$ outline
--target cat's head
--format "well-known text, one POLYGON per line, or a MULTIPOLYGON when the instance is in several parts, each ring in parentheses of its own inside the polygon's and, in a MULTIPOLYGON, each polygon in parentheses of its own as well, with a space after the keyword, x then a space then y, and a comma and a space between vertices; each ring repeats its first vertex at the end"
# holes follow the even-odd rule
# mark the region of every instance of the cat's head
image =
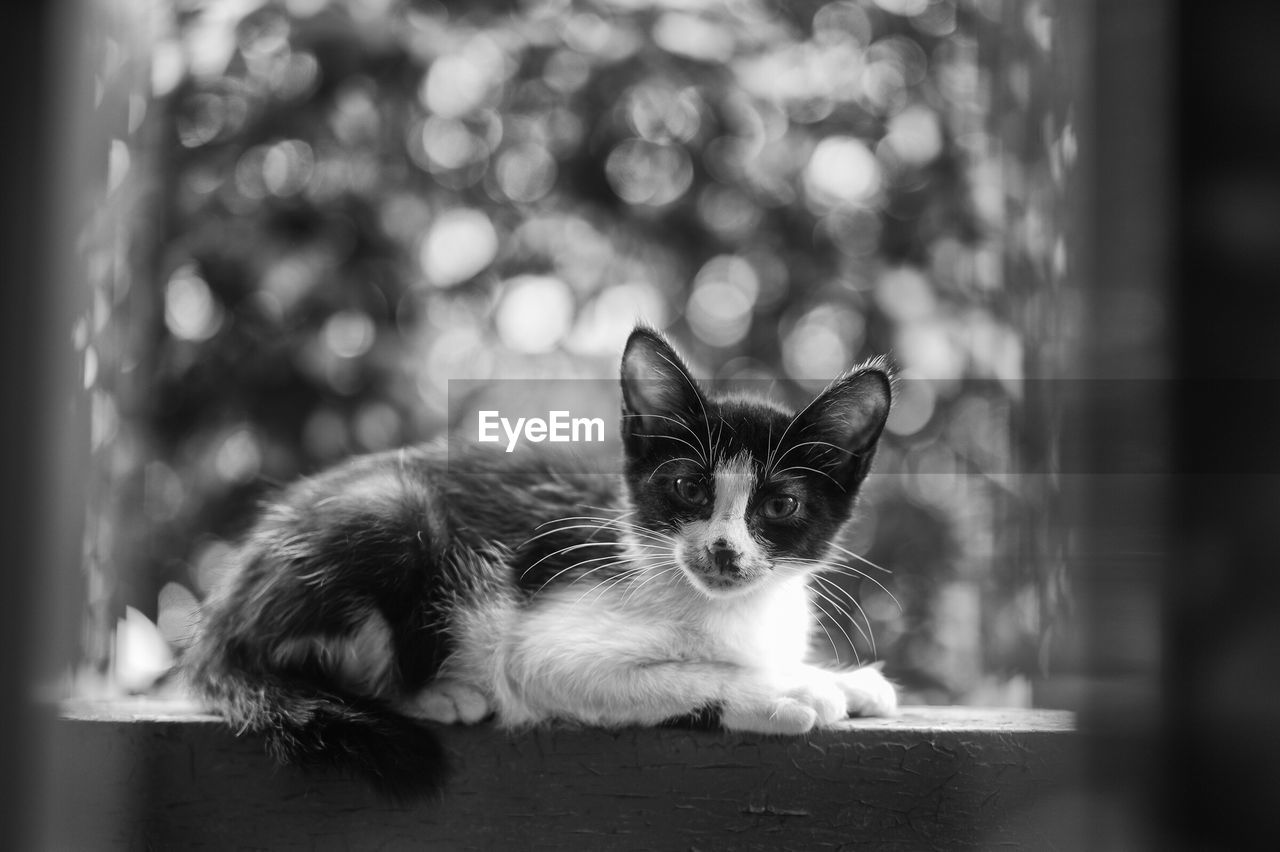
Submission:
POLYGON ((758 396, 709 394, 695 381, 679 356, 658 333, 640 326, 629 337, 622 362, 622 435, 626 457, 626 477, 635 511, 632 523, 675 540, 673 558, 693 586, 710 597, 734 595, 816 569, 851 512, 858 490, 869 469, 891 403, 891 383, 884 362, 872 361, 838 378, 798 413, 758 396))

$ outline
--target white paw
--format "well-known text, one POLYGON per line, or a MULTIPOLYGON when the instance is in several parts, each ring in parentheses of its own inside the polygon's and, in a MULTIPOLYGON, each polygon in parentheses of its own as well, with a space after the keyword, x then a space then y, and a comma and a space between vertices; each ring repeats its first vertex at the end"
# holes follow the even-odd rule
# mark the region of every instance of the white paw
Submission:
POLYGON ((474 724, 480 722, 490 714, 491 710, 487 697, 482 692, 462 682, 445 679, 432 682, 405 703, 403 712, 414 717, 445 724, 474 724))
POLYGON ((848 714, 860 716, 886 716, 895 714, 898 705, 896 691, 892 683, 885 678, 878 666, 866 666, 855 670, 837 673, 836 682, 844 693, 848 714))
POLYGON ((722 713, 722 721, 725 727, 732 730, 743 730, 761 733, 790 735, 803 734, 818 726, 829 725, 847 716, 845 695, 832 674, 815 671, 801 683, 782 690, 780 695, 771 699, 750 702, 737 706, 727 706, 722 713))
POLYGON ((786 695, 811 708, 815 712, 817 725, 822 726, 831 725, 847 717, 847 698, 835 677, 822 673, 790 691, 786 695))
POLYGON ((819 717, 813 708, 794 698, 783 697, 759 706, 741 707, 726 706, 722 713, 722 724, 729 730, 746 731, 768 734, 795 735, 805 733, 813 729, 819 717))

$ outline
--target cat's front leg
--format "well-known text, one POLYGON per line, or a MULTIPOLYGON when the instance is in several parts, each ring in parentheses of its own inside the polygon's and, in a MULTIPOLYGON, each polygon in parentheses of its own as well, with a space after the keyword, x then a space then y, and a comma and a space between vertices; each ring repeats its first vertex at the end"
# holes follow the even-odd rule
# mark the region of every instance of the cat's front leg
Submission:
POLYGON ((843 694, 848 715, 859 716, 889 716, 896 712, 898 705, 897 693, 894 686, 883 674, 879 664, 871 664, 856 669, 832 672, 816 669, 820 673, 830 676, 843 694))

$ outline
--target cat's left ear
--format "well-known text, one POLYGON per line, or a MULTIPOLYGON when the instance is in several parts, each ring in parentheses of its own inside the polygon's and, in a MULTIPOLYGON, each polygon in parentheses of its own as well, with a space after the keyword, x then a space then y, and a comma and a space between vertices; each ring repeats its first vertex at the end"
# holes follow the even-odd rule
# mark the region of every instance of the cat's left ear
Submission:
POLYGON ((868 471, 889 412, 892 399, 892 383, 889 368, 883 360, 877 359, 853 370, 836 381, 819 395, 798 419, 795 434, 799 442, 815 442, 809 445, 838 482, 849 491, 859 484, 868 471))
POLYGON ((621 379, 623 402, 623 438, 640 438, 647 434, 664 431, 673 423, 687 423, 705 413, 705 399, 681 358, 660 334, 642 325, 634 330, 627 341, 621 365, 621 379))

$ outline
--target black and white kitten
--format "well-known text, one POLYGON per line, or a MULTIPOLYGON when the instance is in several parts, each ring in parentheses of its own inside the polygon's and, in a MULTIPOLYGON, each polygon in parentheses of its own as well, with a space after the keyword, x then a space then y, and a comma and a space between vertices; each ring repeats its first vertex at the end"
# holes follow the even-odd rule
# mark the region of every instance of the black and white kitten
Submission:
POLYGON ((190 684, 237 728, 264 734, 274 756, 288 763, 331 763, 365 777, 382 791, 403 796, 438 786, 443 760, 437 737, 418 721, 476 723, 491 715, 508 728, 559 720, 604 726, 647 725, 710 711, 730 730, 797 735, 855 714, 886 714, 896 709, 895 690, 875 666, 835 672, 805 663, 813 620, 808 580, 824 567, 871 463, 890 405, 890 380, 878 360, 842 375, 798 414, 756 396, 713 396, 700 388, 674 350, 654 331, 641 327, 630 335, 622 361, 624 476, 563 470, 564 461, 508 460, 426 446, 362 457, 291 486, 268 508, 240 548, 229 584, 208 602, 200 635, 184 661, 190 684))

